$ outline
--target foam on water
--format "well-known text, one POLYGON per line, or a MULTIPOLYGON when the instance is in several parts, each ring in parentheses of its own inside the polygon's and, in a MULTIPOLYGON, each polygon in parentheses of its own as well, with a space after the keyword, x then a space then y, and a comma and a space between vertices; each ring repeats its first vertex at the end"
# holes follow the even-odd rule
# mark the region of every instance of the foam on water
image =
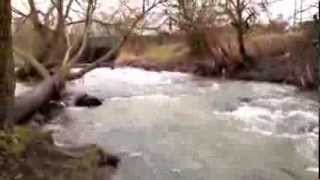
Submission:
POLYGON ((305 169, 307 170, 306 171, 312 172, 319 173, 319 168, 317 167, 309 167, 305 169))
MULTIPOLYGON (((318 166, 318 143, 319 133, 317 130, 319 126, 318 121, 318 113, 311 108, 316 103, 307 99, 300 99, 296 97, 270 98, 262 97, 264 98, 258 98, 248 103, 241 103, 239 107, 230 112, 226 111, 214 111, 214 115, 229 116, 233 119, 238 120, 244 123, 243 131, 248 132, 254 132, 264 136, 273 136, 271 137, 290 139, 295 144, 296 150, 300 155, 306 158, 316 166, 318 166), (291 106, 294 108, 286 108, 291 106)), ((315 172, 315 167, 311 168, 305 170, 315 172)), ((263 95, 270 95, 266 91, 263 95)))
POLYGON ((266 102, 270 104, 270 105, 277 106, 281 105, 285 103, 294 102, 296 102, 296 99, 292 97, 285 97, 281 98, 261 98, 256 100, 256 102, 261 103, 266 103, 266 102))
POLYGON ((171 97, 167 95, 163 94, 154 94, 150 95, 140 96, 122 97, 115 97, 108 99, 111 101, 127 101, 142 100, 146 99, 147 100, 154 100, 160 102, 165 102, 170 100, 171 101, 176 99, 176 97, 171 97))
POLYGON ((124 67, 125 68, 118 68, 114 69, 106 68, 98 68, 86 74, 80 81, 91 84, 103 83, 107 83, 109 81, 115 81, 129 84, 142 85, 153 85, 172 84, 175 79, 187 78, 191 76, 182 73, 174 72, 166 72, 164 71, 159 73, 159 72, 146 71, 139 69, 132 68, 128 68, 124 67))
POLYGON ((313 112, 309 112, 298 110, 294 110, 296 111, 290 111, 288 114, 289 117, 300 116, 304 117, 305 119, 317 121, 319 117, 314 113, 313 112))
POLYGON ((291 93, 295 91, 296 89, 295 87, 287 85, 284 85, 278 86, 274 84, 266 83, 259 83, 259 85, 253 85, 252 89, 256 92, 260 94, 261 95, 270 95, 270 93, 277 94, 275 93, 282 94, 291 93))
MULTIPOLYGON (((87 74, 81 79, 74 82, 76 87, 83 87, 87 90, 101 91, 99 95, 112 94, 109 99, 105 100, 104 107, 97 108, 94 113, 84 114, 89 119, 104 119, 108 117, 108 122, 116 127, 125 129, 135 127, 146 129, 153 127, 157 127, 160 123, 164 123, 169 119, 172 121, 178 121, 182 120, 190 126, 194 124, 206 126, 209 121, 215 121, 220 119, 235 127, 243 131, 256 133, 258 137, 269 138, 286 142, 289 141, 296 149, 292 148, 305 159, 306 158, 312 161, 306 171, 313 171, 318 164, 314 161, 316 159, 318 132, 314 129, 319 126, 317 114, 315 107, 319 105, 311 99, 308 99, 296 92, 296 88, 291 86, 265 83, 234 81, 226 81, 204 80, 196 81, 192 76, 181 73, 157 72, 151 72, 138 69, 130 68, 111 69, 107 68, 100 68, 94 70, 87 74), (121 115, 113 112, 127 113, 132 115, 123 121, 121 115), (167 93, 170 92, 178 92, 175 94, 167 93)), ((97 127, 102 127, 104 122, 95 120, 92 124, 97 127)), ((103 131, 108 131, 108 127, 104 127, 103 131)))
POLYGON ((235 117, 240 120, 247 122, 256 122, 258 121, 264 123, 268 122, 267 119, 272 120, 276 119, 277 118, 282 118, 282 117, 281 113, 277 113, 273 114, 270 109, 265 108, 261 107, 257 107, 245 105, 238 108, 238 109, 232 112, 231 111, 231 115, 235 117))
POLYGON ((20 83, 16 83, 15 94, 15 95, 19 95, 29 90, 31 90, 32 87, 28 86, 25 85, 20 83))

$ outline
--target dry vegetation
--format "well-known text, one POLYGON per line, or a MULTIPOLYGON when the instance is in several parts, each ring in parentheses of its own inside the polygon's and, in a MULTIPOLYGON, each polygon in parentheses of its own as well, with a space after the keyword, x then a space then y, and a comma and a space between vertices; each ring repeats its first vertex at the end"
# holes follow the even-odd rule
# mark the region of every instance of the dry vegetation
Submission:
POLYGON ((145 37, 136 37, 128 41, 125 47, 122 48, 120 55, 115 63, 118 65, 127 65, 146 68, 147 69, 160 70, 164 69, 169 70, 186 71, 208 76, 228 76, 232 78, 290 83, 306 88, 315 87, 316 79, 316 52, 312 42, 315 36, 312 28, 306 27, 287 30, 281 27, 268 25, 270 26, 260 26, 251 30, 245 37, 245 45, 247 52, 253 60, 253 66, 249 69, 238 68, 241 67, 242 58, 239 52, 239 47, 236 38, 236 31, 231 27, 224 27, 205 30, 205 39, 209 47, 206 56, 198 56, 191 53, 191 48, 188 44, 189 37, 185 35, 169 35, 161 40, 161 37, 156 36, 145 40, 145 37))

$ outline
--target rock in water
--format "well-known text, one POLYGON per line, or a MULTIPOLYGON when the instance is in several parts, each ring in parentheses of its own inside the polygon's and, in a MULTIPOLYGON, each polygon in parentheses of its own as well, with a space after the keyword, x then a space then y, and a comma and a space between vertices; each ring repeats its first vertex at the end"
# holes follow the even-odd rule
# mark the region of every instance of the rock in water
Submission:
POLYGON ((101 156, 98 162, 99 167, 103 167, 107 166, 111 167, 115 169, 118 169, 120 162, 120 158, 118 156, 110 154, 107 154, 103 152, 102 151, 101 156))
POLYGON ((86 94, 82 96, 77 99, 76 98, 75 105, 75 106, 84 107, 96 107, 102 105, 102 101, 97 98, 86 94))
POLYGON ((240 101, 241 102, 248 103, 252 101, 252 98, 248 97, 243 97, 239 99, 240 101))

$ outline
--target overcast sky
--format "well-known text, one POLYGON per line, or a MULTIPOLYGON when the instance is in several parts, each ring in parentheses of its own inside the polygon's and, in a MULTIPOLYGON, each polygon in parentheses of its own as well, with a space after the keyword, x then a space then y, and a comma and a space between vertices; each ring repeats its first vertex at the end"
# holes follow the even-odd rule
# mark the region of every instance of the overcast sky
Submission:
MULTIPOLYGON (((281 16, 284 20, 288 20, 292 22, 292 18, 294 13, 294 5, 295 0, 281 0, 280 1, 269 6, 269 10, 272 18, 277 18, 281 16)), ((111 11, 115 9, 119 6, 119 0, 103 0, 99 2, 101 2, 100 11, 111 11)), ((28 11, 26 1, 28 0, 12 0, 13 6, 23 11, 28 11)), ((303 9, 309 6, 313 3, 317 2, 317 0, 296 0, 297 1, 297 5, 300 9, 300 2, 302 2, 302 7, 303 9)), ((308 11, 308 13, 304 13, 303 15, 303 19, 310 19, 315 12, 316 14, 316 8, 314 8, 313 11, 308 11)), ((36 0, 38 7, 45 7, 48 2, 48 0, 36 0)), ((131 4, 131 6, 134 5, 139 5, 141 4, 141 0, 129 0, 131 4)), ((266 19, 266 15, 262 15, 260 19, 264 20, 266 19)))

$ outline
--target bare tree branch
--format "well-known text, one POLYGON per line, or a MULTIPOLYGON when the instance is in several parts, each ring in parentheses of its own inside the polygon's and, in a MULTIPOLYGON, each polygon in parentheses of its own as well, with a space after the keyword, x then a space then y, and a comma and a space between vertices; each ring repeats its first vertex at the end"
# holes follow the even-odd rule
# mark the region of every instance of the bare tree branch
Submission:
POLYGON ((82 38, 81 46, 77 53, 70 59, 70 53, 72 49, 72 47, 69 39, 67 37, 68 43, 68 49, 66 53, 64 58, 63 63, 60 69, 60 73, 64 79, 67 75, 68 76, 70 68, 72 68, 80 58, 87 44, 88 39, 89 29, 91 25, 92 21, 91 19, 93 15, 94 9, 93 1, 91 0, 89 0, 86 12, 87 15, 86 16, 85 26, 83 40, 82 38))
POLYGON ((151 11, 159 5, 167 1, 165 0, 161 0, 157 1, 155 0, 150 7, 148 7, 145 11, 138 15, 136 19, 131 25, 127 34, 124 35, 118 45, 113 48, 104 55, 98 59, 93 63, 81 70, 77 73, 72 75, 69 75, 68 79, 74 79, 78 78, 82 76, 86 73, 90 71, 99 66, 99 64, 104 62, 107 58, 108 59, 115 53, 120 49, 121 49, 127 40, 128 38, 132 33, 134 29, 141 20, 151 11))
MULTIPOLYGON (((103 20, 96 19, 92 19, 92 22, 99 24, 103 26, 109 27, 113 25, 115 25, 115 24, 102 21, 103 20)), ((79 20, 66 23, 67 26, 73 25, 86 23, 86 19, 81 19, 83 20, 79 20)))
POLYGON ((50 74, 44 66, 40 63, 32 56, 28 54, 22 50, 16 47, 15 46, 14 51, 15 53, 22 58, 25 62, 30 64, 38 73, 43 79, 47 79, 50 78, 50 74))
POLYGON ((26 17, 25 18, 29 17, 29 15, 24 13, 16 8, 12 7, 12 9, 13 13, 14 13, 22 17, 26 17))
POLYGON ((67 19, 69 16, 71 8, 73 4, 74 0, 69 0, 68 5, 67 3, 66 9, 64 15, 65 13, 64 18, 65 19, 67 19))

